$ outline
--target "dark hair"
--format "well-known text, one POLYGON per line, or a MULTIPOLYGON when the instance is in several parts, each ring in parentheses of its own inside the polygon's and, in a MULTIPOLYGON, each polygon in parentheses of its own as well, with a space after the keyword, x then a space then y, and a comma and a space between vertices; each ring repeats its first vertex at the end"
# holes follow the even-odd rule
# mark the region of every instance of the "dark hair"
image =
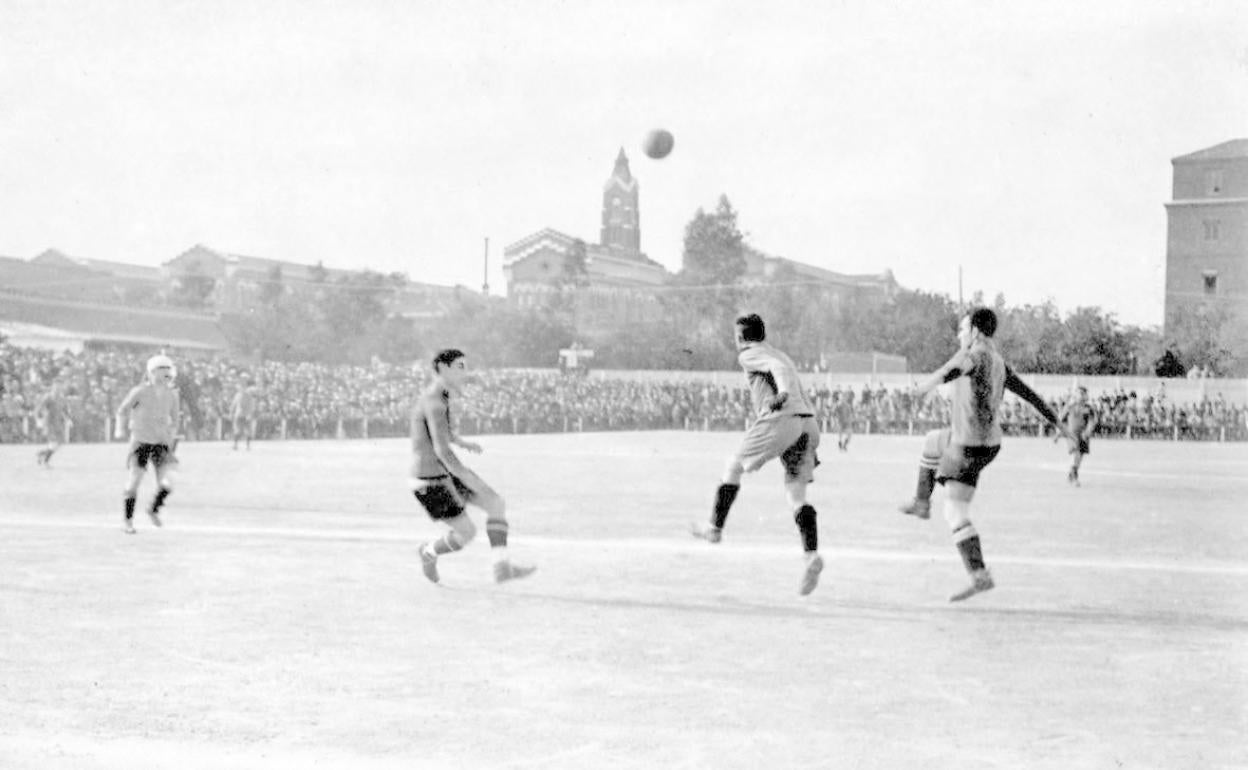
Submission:
POLYGON ((434 372, 439 371, 442 366, 448 366, 452 364, 457 360, 466 355, 460 349, 443 349, 436 354, 433 359, 434 372))
POLYGON ((741 336, 744 341, 751 342, 762 342, 765 338, 765 327, 763 319, 757 314, 749 314, 738 317, 734 323, 741 328, 741 336))
POLYGON ((969 315, 971 328, 977 329, 986 337, 993 337, 997 328, 998 323, 996 313, 991 309, 984 307, 977 307, 970 311, 969 315))

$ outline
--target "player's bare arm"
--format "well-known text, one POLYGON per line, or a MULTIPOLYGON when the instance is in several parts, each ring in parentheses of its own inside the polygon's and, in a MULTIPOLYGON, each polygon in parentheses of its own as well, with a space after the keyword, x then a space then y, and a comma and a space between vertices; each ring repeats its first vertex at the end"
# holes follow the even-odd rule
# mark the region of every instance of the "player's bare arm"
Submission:
POLYGON ((460 437, 453 434, 449 443, 460 447, 473 454, 481 454, 483 450, 482 446, 477 443, 460 437))
POLYGON ((114 437, 119 440, 126 438, 126 429, 128 425, 129 417, 129 412, 136 406, 140 387, 134 387, 122 401, 116 413, 116 423, 114 433, 114 437))

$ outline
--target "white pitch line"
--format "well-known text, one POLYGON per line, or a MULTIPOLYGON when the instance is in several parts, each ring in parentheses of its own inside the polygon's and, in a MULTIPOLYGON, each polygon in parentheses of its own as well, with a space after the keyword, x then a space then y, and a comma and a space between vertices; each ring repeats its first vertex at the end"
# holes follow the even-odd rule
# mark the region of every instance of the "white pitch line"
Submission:
MULTIPOLYGON (((691 554, 743 555, 755 557, 796 556, 795 548, 774 544, 727 542, 714 546, 676 535, 670 538, 643 537, 575 538, 521 535, 517 541, 525 547, 557 549, 640 551, 691 554)), ((326 528, 179 524, 174 521, 159 532, 163 536, 184 533, 212 536, 239 536, 330 541, 404 543, 416 546, 428 536, 396 531, 372 531, 326 528)), ((1216 575, 1236 577, 1248 576, 1248 563, 1225 562, 1205 563, 1020 556, 991 554, 992 563, 1040 567, 1116 571, 1137 571, 1216 575)), ((917 562, 954 560, 952 552, 826 547, 821 551, 833 558, 868 561, 917 562)), ((82 520, 59 520, 32 516, 6 517, 1 520, 11 527, 118 531, 118 537, 125 537, 116 525, 82 520)), ((157 532, 140 520, 140 537, 153 535, 157 532)))

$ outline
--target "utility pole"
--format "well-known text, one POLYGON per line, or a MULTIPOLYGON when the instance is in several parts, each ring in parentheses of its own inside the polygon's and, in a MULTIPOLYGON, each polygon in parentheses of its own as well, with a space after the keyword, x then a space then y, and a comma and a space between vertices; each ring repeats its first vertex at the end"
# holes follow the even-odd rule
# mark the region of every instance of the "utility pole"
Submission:
POLYGON ((488 296, 489 294, 488 272, 489 252, 489 238, 485 236, 484 243, 484 256, 483 279, 482 289, 483 295, 488 296))
POLYGON ((960 312, 964 309, 963 294, 963 274, 962 265, 959 263, 958 270, 958 307, 960 312))

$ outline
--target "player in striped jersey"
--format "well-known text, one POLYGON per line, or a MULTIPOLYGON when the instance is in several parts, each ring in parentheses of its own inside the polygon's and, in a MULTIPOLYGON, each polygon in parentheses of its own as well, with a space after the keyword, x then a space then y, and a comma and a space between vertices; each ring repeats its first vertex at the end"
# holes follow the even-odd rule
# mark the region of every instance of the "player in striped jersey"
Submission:
POLYGON ((115 438, 124 439, 129 428, 130 444, 127 459, 129 478, 124 491, 124 517, 123 531, 130 535, 135 533, 132 521, 139 487, 150 460, 156 475, 158 490, 147 512, 152 522, 158 528, 162 523, 158 513, 172 491, 172 479, 169 471, 175 463, 172 453, 177 427, 180 422, 180 404, 178 391, 173 387, 174 370, 172 361, 166 355, 156 355, 147 361, 147 381, 133 388, 121 402, 116 414, 115 438))
POLYGON ((1028 402, 1061 432, 1066 433, 1056 415, 1043 399, 1018 378, 999 353, 993 338, 997 327, 997 315, 989 308, 975 308, 960 320, 958 335, 960 349, 946 364, 914 390, 915 402, 943 383, 952 383, 951 427, 927 433, 920 465, 916 498, 900 510, 924 520, 930 517, 930 500, 936 482, 946 486, 944 513, 956 546, 972 581, 971 585, 951 596, 949 601, 960 601, 994 587, 993 579, 985 564, 979 536, 969 518, 970 505, 981 473, 997 456, 1001 445, 1000 407, 1004 391, 1009 390, 1028 402))
POLYGON ((755 313, 735 319, 735 338, 739 360, 750 388, 756 418, 747 430, 737 453, 730 458, 717 491, 710 523, 693 525, 692 534, 713 543, 720 542, 727 516, 739 490, 743 474, 757 470, 771 460, 779 458, 783 464, 786 497, 800 534, 805 556, 805 568, 799 587, 799 594, 808 595, 816 587, 824 564, 817 550, 817 512, 806 500, 806 487, 812 482, 820 436, 814 410, 807 398, 795 366, 788 356, 765 341, 765 326, 762 318, 755 313))
POLYGON ((476 527, 466 513, 466 505, 471 504, 487 512, 486 532, 494 557, 494 574, 496 583, 526 577, 535 571, 536 567, 513 565, 507 555, 509 524, 506 518, 504 499, 475 473, 461 463, 451 446, 456 445, 474 454, 482 453, 481 445, 459 438, 453 431, 450 416, 450 396, 462 394, 462 385, 470 379, 463 352, 454 348, 439 351, 433 361, 434 380, 418 398, 411 412, 411 432, 413 451, 411 482, 414 495, 432 519, 445 523, 451 530, 436 541, 423 543, 419 550, 424 574, 432 582, 440 582, 437 564, 439 556, 460 550, 475 537, 476 527))

